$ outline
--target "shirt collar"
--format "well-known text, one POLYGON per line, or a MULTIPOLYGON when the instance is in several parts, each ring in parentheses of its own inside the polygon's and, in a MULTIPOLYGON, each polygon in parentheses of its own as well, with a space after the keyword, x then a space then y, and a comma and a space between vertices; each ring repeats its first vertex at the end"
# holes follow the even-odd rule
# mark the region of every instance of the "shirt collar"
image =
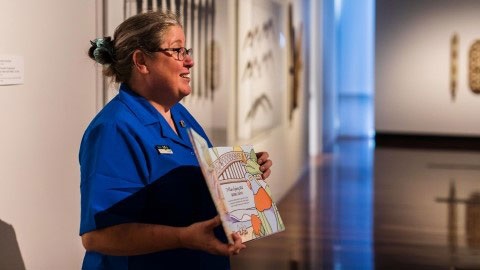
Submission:
POLYGON ((119 100, 123 102, 132 112, 139 119, 142 124, 147 125, 159 122, 161 116, 159 112, 143 97, 139 95, 132 90, 123 82, 120 87, 118 96, 119 100))
POLYGON ((174 105, 170 110, 173 118, 176 123, 179 134, 175 134, 161 114, 153 107, 148 100, 134 92, 125 83, 121 83, 120 90, 118 97, 132 112, 139 120, 144 125, 159 123, 160 128, 160 132, 163 137, 167 137, 191 148, 192 147, 186 130, 186 126, 182 126, 179 122, 181 121, 185 123, 183 117, 178 108, 178 104, 174 105))

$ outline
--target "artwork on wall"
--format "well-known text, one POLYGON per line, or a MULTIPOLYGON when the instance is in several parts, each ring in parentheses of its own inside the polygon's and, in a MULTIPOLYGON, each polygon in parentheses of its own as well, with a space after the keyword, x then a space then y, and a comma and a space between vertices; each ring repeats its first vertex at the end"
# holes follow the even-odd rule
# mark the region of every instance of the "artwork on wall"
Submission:
POLYGON ((452 101, 455 100, 457 89, 458 81, 457 83, 458 77, 458 45, 459 41, 458 34, 454 33, 451 38, 450 43, 450 50, 451 48, 450 55, 451 59, 450 60, 450 66, 451 64, 450 72, 451 70, 450 79, 450 92, 452 101))
POLYGON ((302 57, 303 53, 302 49, 303 47, 302 40, 303 42, 303 26, 301 23, 298 32, 295 28, 293 20, 293 8, 291 2, 288 7, 288 17, 289 39, 289 48, 288 50, 290 63, 289 64, 290 83, 289 94, 289 118, 292 122, 293 113, 299 106, 299 102, 302 73, 303 65, 302 57))
POLYGON ((242 139, 249 139, 261 133, 271 129, 281 124, 287 87, 286 47, 286 38, 284 34, 285 25, 282 5, 276 1, 270 0, 259 1, 245 0, 238 2, 237 16, 238 38, 238 45, 237 57, 238 61, 237 78, 236 114, 237 126, 237 138, 242 139))
POLYGON ((173 11, 181 16, 188 48, 192 48, 196 64, 196 68, 192 69, 191 80, 192 93, 186 98, 192 99, 208 99, 213 100, 218 83, 218 76, 216 70, 218 70, 216 53, 218 49, 214 40, 215 32, 215 19, 216 15, 215 0, 124 0, 124 19, 136 14, 150 10, 168 10, 173 11))
MULTIPOLYGON (((475 94, 480 94, 480 40, 475 40, 470 47, 468 55, 468 84, 471 91, 475 94)), ((451 100, 454 101, 457 94, 458 80, 459 42, 459 35, 455 32, 450 39, 450 90, 451 100)))
POLYGON ((469 67, 468 72, 469 76, 469 86, 472 92, 476 94, 480 94, 480 40, 476 40, 471 46, 469 52, 469 67))

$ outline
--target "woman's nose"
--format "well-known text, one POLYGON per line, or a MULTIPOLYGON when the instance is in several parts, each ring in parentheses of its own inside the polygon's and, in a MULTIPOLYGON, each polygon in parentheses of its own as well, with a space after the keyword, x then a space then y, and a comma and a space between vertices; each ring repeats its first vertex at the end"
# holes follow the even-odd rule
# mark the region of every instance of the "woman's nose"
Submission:
POLYGON ((194 61, 192 56, 190 55, 186 55, 184 61, 184 65, 189 67, 190 68, 194 66, 194 61))

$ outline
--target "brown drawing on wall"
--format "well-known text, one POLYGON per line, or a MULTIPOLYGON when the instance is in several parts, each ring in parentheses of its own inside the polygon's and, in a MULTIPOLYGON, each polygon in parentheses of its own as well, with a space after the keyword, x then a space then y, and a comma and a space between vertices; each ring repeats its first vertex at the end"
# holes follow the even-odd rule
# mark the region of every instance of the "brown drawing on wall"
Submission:
POLYGON ((471 46, 469 52, 469 65, 468 74, 469 86, 472 92, 476 94, 480 94, 480 40, 476 40, 471 46))
POLYGON ((261 55, 254 56, 246 62, 241 77, 242 81, 248 80, 254 78, 262 78, 262 71, 263 69, 263 74, 273 70, 272 67, 275 63, 274 62, 273 54, 272 50, 268 50, 261 55))
POLYGON ((259 108, 262 107, 264 108, 265 112, 270 112, 273 108, 273 107, 272 103, 266 94, 262 94, 254 100, 250 109, 248 112, 245 120, 247 121, 253 119, 258 112, 259 108))
POLYGON ((258 43, 270 38, 274 39, 276 32, 275 34, 274 22, 272 18, 267 19, 269 20, 264 21, 261 25, 257 25, 249 30, 246 35, 244 39, 243 46, 243 48, 252 47, 254 47, 258 43))
POLYGON ((249 78, 256 77, 261 77, 261 68, 257 58, 255 56, 255 58, 248 60, 246 64, 245 65, 242 76, 242 80, 251 79, 249 78))

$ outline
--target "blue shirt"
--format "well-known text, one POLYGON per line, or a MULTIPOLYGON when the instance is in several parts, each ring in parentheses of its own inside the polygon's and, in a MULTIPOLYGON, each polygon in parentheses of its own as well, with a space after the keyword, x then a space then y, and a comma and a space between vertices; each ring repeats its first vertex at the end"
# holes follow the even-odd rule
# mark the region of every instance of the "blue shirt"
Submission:
MULTIPOLYGON (((171 226, 187 226, 193 223, 213 218, 217 213, 204 180, 187 133, 187 128, 192 128, 211 144, 202 128, 188 111, 179 103, 171 108, 172 117, 177 127, 178 136, 172 129, 162 115, 144 98, 134 93, 123 83, 118 95, 105 106, 92 121, 85 132, 81 144, 79 153, 81 176, 81 214, 80 235, 90 231, 124 223, 138 223, 161 224, 171 226)), ((137 256, 109 256, 94 252, 86 252, 82 268, 86 270, 111 269, 117 270, 136 269, 229 269, 229 257, 211 255, 202 251, 185 249, 176 249, 137 256)), ((223 229, 218 228, 215 233, 220 240, 227 242, 223 229)))

